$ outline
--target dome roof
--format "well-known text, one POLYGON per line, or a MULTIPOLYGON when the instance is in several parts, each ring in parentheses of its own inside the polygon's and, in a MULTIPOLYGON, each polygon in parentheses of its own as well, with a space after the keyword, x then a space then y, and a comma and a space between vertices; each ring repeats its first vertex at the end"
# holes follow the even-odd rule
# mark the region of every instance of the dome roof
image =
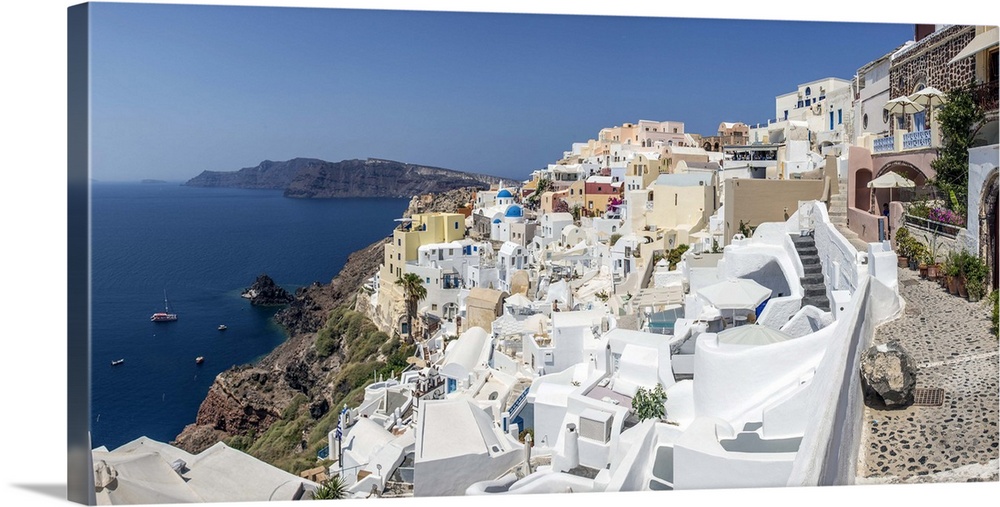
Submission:
POLYGON ((492 223, 496 224, 497 223, 501 223, 501 219, 500 218, 497 218, 493 219, 492 223))
POLYGON ((515 204, 508 207, 505 213, 505 217, 523 217, 523 212, 522 208, 518 205, 515 204))
POLYGON ((505 189, 501 189, 497 195, 497 198, 512 198, 513 196, 511 192, 509 190, 505 189))

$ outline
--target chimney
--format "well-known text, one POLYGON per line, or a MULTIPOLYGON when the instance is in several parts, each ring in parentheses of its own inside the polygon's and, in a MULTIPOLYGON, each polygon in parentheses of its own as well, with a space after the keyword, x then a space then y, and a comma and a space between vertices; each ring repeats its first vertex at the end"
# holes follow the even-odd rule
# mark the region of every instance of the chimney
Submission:
POLYGON ((936 31, 936 25, 930 24, 916 24, 915 27, 914 38, 915 42, 919 42, 922 39, 930 35, 936 31))

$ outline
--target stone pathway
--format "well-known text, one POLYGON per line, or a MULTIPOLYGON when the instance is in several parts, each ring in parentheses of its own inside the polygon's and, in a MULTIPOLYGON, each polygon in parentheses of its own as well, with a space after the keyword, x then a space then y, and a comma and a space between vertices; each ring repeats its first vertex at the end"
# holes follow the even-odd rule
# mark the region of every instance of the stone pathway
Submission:
POLYGON ((1000 365, 998 361, 998 339, 991 329, 989 305, 986 299, 976 304, 949 294, 936 283, 921 279, 918 272, 903 268, 899 272, 900 292, 906 302, 903 316, 880 326, 875 331, 873 343, 878 345, 893 338, 902 344, 917 365, 916 388, 940 388, 944 390, 944 403, 940 406, 914 406, 893 410, 882 410, 866 407, 856 483, 895 483, 998 481, 998 411, 1000 403, 1000 365))

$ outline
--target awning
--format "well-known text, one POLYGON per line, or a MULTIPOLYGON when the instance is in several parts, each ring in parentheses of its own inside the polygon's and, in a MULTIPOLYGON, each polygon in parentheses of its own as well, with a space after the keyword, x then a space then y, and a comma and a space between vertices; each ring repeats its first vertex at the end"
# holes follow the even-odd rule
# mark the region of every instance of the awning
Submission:
POLYGON ((975 54, 981 51, 997 45, 1000 40, 1000 33, 998 28, 994 27, 986 31, 975 36, 973 40, 961 51, 953 58, 948 63, 950 64, 975 54))

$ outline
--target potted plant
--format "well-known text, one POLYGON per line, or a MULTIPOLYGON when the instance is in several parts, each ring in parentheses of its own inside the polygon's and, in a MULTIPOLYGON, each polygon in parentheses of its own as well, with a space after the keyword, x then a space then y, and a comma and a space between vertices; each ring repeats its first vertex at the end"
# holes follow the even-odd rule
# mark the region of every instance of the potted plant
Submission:
POLYGON ((960 268, 958 260, 958 254, 954 252, 950 252, 946 258, 944 264, 944 277, 946 285, 946 288, 950 294, 955 295, 958 293, 958 278, 960 274, 960 268))
POLYGON ((938 277, 939 267, 939 256, 938 249, 940 245, 938 238, 938 234, 934 233, 931 239, 924 235, 924 238, 927 242, 929 249, 929 254, 926 260, 927 268, 927 278, 935 281, 938 277))
POLYGON ((909 247, 912 241, 910 237, 908 229, 905 227, 900 227, 896 233, 896 246, 898 267, 902 268, 907 267, 909 260, 909 247))
POLYGON ((965 281, 965 286, 968 298, 970 302, 978 302, 984 294, 986 277, 988 274, 988 266, 978 256, 970 255, 966 264, 965 281))
POLYGON ((908 240, 908 260, 909 268, 914 271, 918 270, 921 256, 920 251, 924 246, 911 237, 908 240))

